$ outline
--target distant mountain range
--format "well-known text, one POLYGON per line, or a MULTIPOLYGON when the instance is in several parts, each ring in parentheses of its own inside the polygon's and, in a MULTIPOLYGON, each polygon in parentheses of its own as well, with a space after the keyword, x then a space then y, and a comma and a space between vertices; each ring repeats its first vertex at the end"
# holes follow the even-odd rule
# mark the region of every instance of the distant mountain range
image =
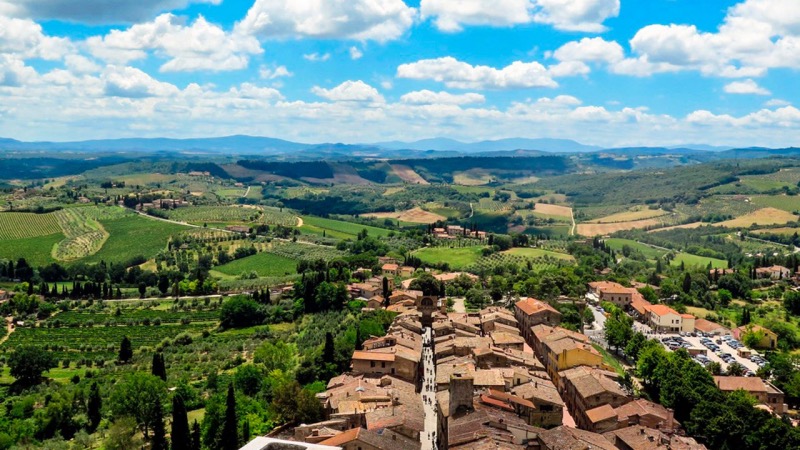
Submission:
POLYGON ((799 155, 798 149, 772 149, 758 148, 736 149, 731 147, 696 144, 667 147, 651 147, 607 148, 579 143, 573 140, 543 138, 539 139, 513 138, 468 143, 446 138, 436 138, 407 142, 395 141, 359 144, 324 143, 320 144, 299 143, 275 138, 239 135, 222 137, 182 139, 160 138, 132 138, 78 141, 74 142, 26 142, 0 137, 0 151, 37 152, 59 151, 86 152, 177 152, 187 154, 197 153, 231 155, 278 156, 287 159, 305 159, 319 157, 345 158, 350 157, 370 158, 425 157, 441 157, 465 155, 481 155, 528 156, 544 153, 571 154, 605 153, 623 156, 671 155, 680 156, 701 155, 705 158, 749 158, 769 156, 799 155))

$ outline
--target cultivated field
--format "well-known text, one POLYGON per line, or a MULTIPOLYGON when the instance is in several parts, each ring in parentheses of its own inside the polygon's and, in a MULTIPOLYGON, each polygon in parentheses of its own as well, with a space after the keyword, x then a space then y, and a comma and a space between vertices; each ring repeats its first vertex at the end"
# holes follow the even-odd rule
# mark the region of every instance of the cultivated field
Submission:
POLYGON ((447 262, 452 269, 460 269, 468 265, 475 263, 481 256, 482 247, 469 247, 453 248, 445 247, 431 247, 418 250, 414 252, 414 256, 418 257, 424 262, 433 264, 438 263, 447 262))
POLYGON ((4 212, 0 214, 0 239, 4 240, 13 239, 21 239, 39 236, 46 236, 61 232, 61 229, 54 213, 43 214, 4 212))
POLYGON ((577 225, 577 234, 585 236, 598 236, 607 235, 619 231, 635 229, 641 229, 658 226, 661 222, 656 219, 648 219, 644 220, 632 221, 627 222, 609 223, 593 224, 595 223, 583 223, 577 225))
POLYGON ((648 258, 653 259, 663 256, 666 252, 663 250, 657 249, 647 245, 632 240, 626 239, 611 238, 604 240, 605 244, 614 250, 620 252, 624 246, 627 246, 634 250, 638 251, 648 258))
POLYGON ((730 220, 714 224, 717 226, 732 228, 745 228, 754 225, 764 225, 783 224, 798 220, 798 217, 786 211, 771 207, 760 209, 752 213, 730 220))
POLYGON ((154 257, 159 251, 164 250, 170 237, 181 233, 187 229, 186 227, 136 215, 110 220, 101 220, 102 225, 110 236, 100 250, 82 260, 88 263, 101 261, 112 262, 127 261, 137 256, 143 256, 148 259, 154 257))
POLYGON ((358 233, 366 229, 369 236, 378 237, 387 236, 391 230, 344 221, 310 216, 302 216, 303 224, 300 229, 305 232, 311 234, 320 235, 324 234, 328 237, 343 239, 353 239, 357 237, 358 233))
POLYGON ((417 207, 410 210, 398 212, 387 212, 363 214, 364 217, 381 218, 389 218, 399 220, 403 222, 413 223, 428 224, 446 220, 447 218, 441 215, 426 211, 418 207, 417 207))
POLYGON ((259 219, 261 215, 260 209, 240 207, 241 206, 196 206, 192 207, 184 207, 168 211, 167 215, 170 219, 183 222, 199 224, 206 223, 253 222, 259 219))
POLYGON ((256 272, 260 277, 277 277, 294 274, 296 271, 298 260, 271 253, 263 252, 234 261, 221 266, 215 267, 215 270, 224 274, 232 276, 237 276, 244 273, 256 272))
POLYGON ((760 234, 765 234, 788 235, 793 235, 796 233, 800 234, 800 228, 782 227, 776 228, 754 230, 753 233, 760 234))
POLYGON ((418 184, 427 185, 430 183, 408 166, 396 164, 391 166, 395 174, 404 181, 413 184, 418 184))
POLYGON ((750 197, 753 204, 762 207, 770 207, 790 212, 800 211, 800 196, 778 195, 771 196, 754 196, 750 197))
POLYGON ((453 173, 453 181, 455 184, 467 186, 478 186, 485 185, 493 181, 494 177, 478 169, 468 171, 453 173))
POLYGON ((571 261, 574 261, 574 257, 568 254, 535 248, 512 248, 502 253, 520 256, 528 258, 532 258, 549 257, 571 261))
POLYGON ((614 214, 589 221, 587 223, 608 223, 629 222, 650 219, 663 216, 669 213, 660 209, 653 210, 645 208, 635 210, 627 211, 614 214))
POLYGON ((671 262, 671 265, 676 266, 683 264, 688 267, 701 267, 705 268, 710 262, 713 268, 727 268, 728 264, 727 261, 718 259, 694 255, 686 253, 678 253, 671 262))
POLYGON ((66 238, 57 244, 53 249, 53 258, 62 261, 70 261, 94 254, 104 245, 109 235, 103 227, 93 216, 99 215, 97 208, 89 207, 85 208, 71 208, 59 211, 55 213, 57 220, 66 238))
POLYGON ((534 210, 535 212, 544 214, 548 215, 566 217, 571 217, 572 213, 572 208, 564 206, 555 205, 544 203, 536 203, 534 210))
POLYGON ((672 226, 660 228, 648 231, 650 233, 654 233, 658 232, 671 230, 676 229, 691 229, 698 228, 702 226, 707 226, 712 224, 701 222, 694 222, 692 223, 672 226))

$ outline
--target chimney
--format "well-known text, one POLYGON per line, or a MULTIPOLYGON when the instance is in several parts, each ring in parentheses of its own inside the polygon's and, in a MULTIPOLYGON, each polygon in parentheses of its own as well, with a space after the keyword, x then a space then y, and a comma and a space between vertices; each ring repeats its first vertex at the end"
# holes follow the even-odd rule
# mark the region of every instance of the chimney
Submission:
POLYGON ((472 375, 467 374, 453 374, 450 379, 449 392, 449 415, 452 416, 460 409, 472 410, 473 406, 474 382, 472 375))

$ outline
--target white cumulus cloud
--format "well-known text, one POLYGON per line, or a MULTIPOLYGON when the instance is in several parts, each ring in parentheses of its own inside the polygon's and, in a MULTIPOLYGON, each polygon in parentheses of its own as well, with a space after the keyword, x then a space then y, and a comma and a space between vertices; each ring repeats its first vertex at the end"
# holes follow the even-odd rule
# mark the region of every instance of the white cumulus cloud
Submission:
POLYGON ((724 92, 731 94, 744 94, 767 95, 771 95, 770 91, 760 86, 752 79, 748 79, 743 81, 738 81, 732 82, 724 86, 724 92))
POLYGON ((316 86, 312 88, 311 92, 316 95, 325 99, 336 102, 364 102, 383 103, 385 98, 373 87, 360 80, 353 81, 349 80, 333 88, 327 89, 316 86))
POLYGON ((400 65, 397 70, 397 77, 402 78, 421 80, 431 80, 444 83, 448 87, 460 89, 500 89, 546 87, 554 87, 558 85, 552 78, 547 68, 537 62, 528 62, 516 61, 501 69, 480 65, 474 66, 449 56, 435 59, 427 59, 400 65))
POLYGON ((434 104, 455 105, 478 104, 485 102, 485 97, 481 94, 476 93, 454 94, 443 91, 437 92, 426 90, 421 90, 404 94, 400 99, 403 103, 416 104, 434 104))
POLYGON ((235 28, 242 33, 256 35, 263 38, 294 38, 370 40, 384 42, 396 39, 404 34, 412 25, 417 14, 416 9, 408 6, 401 0, 256 0, 244 19, 235 28))
POLYGON ((125 64, 131 61, 145 58, 152 50, 157 55, 168 60, 159 69, 164 72, 240 70, 248 66, 250 56, 264 52, 255 38, 235 33, 228 33, 218 26, 210 23, 201 16, 190 25, 185 24, 183 19, 172 14, 162 14, 153 21, 135 25, 125 30, 113 30, 105 36, 97 36, 87 39, 88 48, 95 57, 117 64, 125 64))
POLYGON ((619 15, 620 0, 463 0, 459 1, 445 0, 422 0, 420 6, 422 18, 433 18, 436 27, 442 31, 451 32, 459 31, 465 26, 471 25, 504 27, 530 23, 547 24, 561 30, 592 32, 605 32, 604 20, 619 15))

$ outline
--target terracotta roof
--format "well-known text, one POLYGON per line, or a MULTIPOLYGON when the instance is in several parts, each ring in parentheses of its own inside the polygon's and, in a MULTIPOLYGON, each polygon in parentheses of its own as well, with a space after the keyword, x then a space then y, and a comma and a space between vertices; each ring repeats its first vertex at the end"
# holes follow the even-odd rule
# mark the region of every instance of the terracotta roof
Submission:
POLYGON ((540 439, 548 450, 585 450, 589 449, 596 450, 618 450, 614 445, 601 435, 583 430, 564 426, 560 426, 540 433, 540 439))
POLYGON ((633 295, 631 302, 631 307, 637 311, 640 315, 644 315, 650 307, 652 307, 651 303, 644 299, 644 298, 637 290, 637 295, 633 295))
POLYGON ((714 322, 709 321, 701 318, 697 318, 695 322, 695 327, 697 330, 709 333, 716 331, 723 330, 728 330, 724 327, 714 322))
POLYGON ((596 408, 586 411, 586 415, 590 422, 594 424, 606 420, 617 418, 617 414, 612 406, 608 404, 605 404, 596 408))
POLYGON ((675 310, 667 306, 662 304, 653 305, 648 308, 650 311, 659 316, 663 316, 668 314, 672 314, 679 315, 675 310))
POLYGON ((769 388, 767 384, 759 377, 746 377, 724 376, 714 376, 714 380, 718 387, 723 391, 733 391, 741 389, 747 392, 768 392, 769 388))
POLYGON ((547 303, 533 298, 528 298, 519 301, 514 305, 521 310, 527 315, 531 315, 543 311, 548 311, 560 315, 560 314, 557 310, 547 303))
POLYGON ((673 450, 702 450, 707 448, 701 444, 698 444, 694 439, 680 436, 668 436, 657 430, 641 426, 632 426, 608 432, 603 434, 610 442, 620 442, 619 448, 625 448, 633 450, 653 450, 669 448, 673 450))
POLYGON ((495 346, 496 345, 523 344, 524 344, 524 340, 521 336, 517 335, 510 334, 505 332, 491 332, 490 336, 495 346))
POLYGON ((617 417, 621 421, 626 420, 627 418, 636 416, 640 417, 650 415, 665 420, 669 419, 670 412, 662 405, 643 399, 638 399, 625 404, 615 409, 617 417))
POLYGON ((549 380, 539 379, 535 379, 535 380, 515 387, 511 390, 514 394, 526 399, 540 402, 544 402, 564 407, 564 402, 553 383, 549 380))
POLYGON ((382 270, 387 271, 394 271, 398 270, 399 266, 396 264, 387 263, 382 266, 382 270))
POLYGON ((395 450, 416 449, 420 449, 420 442, 411 440, 404 436, 387 429, 375 430, 375 431, 362 428, 354 428, 319 443, 320 445, 339 446, 355 441, 360 441, 379 449, 386 450, 395 450))
POLYGON ((748 325, 744 325, 737 328, 741 333, 745 333, 749 331, 763 331, 768 334, 774 335, 776 334, 772 331, 760 325, 756 324, 746 324, 748 325))
POLYGON ((683 313, 685 314, 680 314, 681 317, 685 319, 695 319, 695 316, 692 315, 687 313, 683 313))
POLYGON ((394 362, 395 358, 395 353, 389 353, 370 351, 354 351, 352 358, 354 360, 359 360, 390 361, 394 362))

